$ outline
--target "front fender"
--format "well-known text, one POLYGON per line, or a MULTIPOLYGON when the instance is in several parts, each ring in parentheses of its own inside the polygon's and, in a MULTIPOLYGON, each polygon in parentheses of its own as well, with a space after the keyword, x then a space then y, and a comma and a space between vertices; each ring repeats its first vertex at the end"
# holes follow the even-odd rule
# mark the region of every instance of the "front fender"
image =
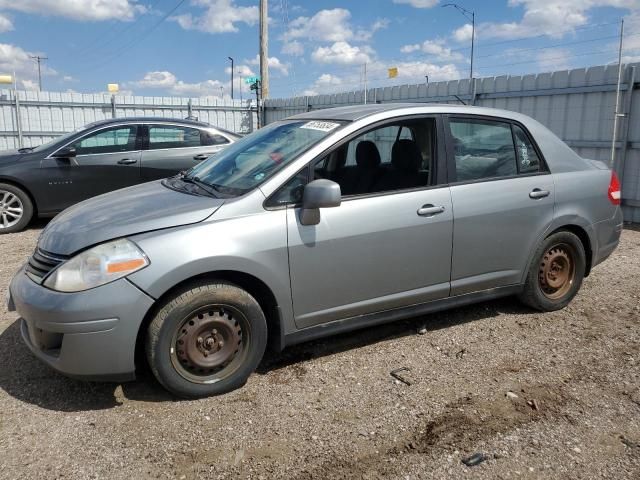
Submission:
POLYGON ((284 333, 293 329, 293 322, 286 233, 286 210, 260 212, 254 215, 217 221, 206 221, 202 223, 129 237, 137 243, 150 259, 150 265, 127 278, 153 298, 158 299, 177 285, 193 277, 223 271, 243 273, 257 278, 270 288, 280 308, 284 333))

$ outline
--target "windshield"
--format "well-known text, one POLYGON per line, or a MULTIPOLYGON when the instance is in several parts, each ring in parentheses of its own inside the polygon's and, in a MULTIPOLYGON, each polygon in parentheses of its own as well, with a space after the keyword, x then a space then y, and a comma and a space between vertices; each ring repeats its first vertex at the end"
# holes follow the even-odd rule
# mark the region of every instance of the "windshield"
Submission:
POLYGON ((62 143, 70 138, 75 135, 92 127, 95 123, 90 124, 86 125, 75 130, 56 137, 49 141, 43 144, 30 148, 30 151, 40 151, 48 148, 58 143, 62 143))
POLYGON ((258 186, 279 170, 341 126, 343 122, 327 121, 297 121, 293 120, 273 123, 243 138, 189 171, 186 177, 206 184, 225 194, 240 195, 258 186))

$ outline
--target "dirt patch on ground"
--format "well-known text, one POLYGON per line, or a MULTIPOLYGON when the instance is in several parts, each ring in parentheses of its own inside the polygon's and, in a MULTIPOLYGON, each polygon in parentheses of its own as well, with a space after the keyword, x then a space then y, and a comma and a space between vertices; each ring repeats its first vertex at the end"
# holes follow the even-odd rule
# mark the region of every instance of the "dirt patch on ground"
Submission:
MULTIPOLYGON (((83 383, 60 376, 35 360, 21 343, 16 315, 0 310, 0 478, 300 478, 589 478, 640 479, 640 230, 624 230, 621 246, 608 262, 596 267, 573 303, 563 311, 543 315, 523 307, 514 299, 502 299, 297 346, 277 356, 269 355, 244 388, 224 396, 197 401, 178 401, 163 391, 145 370, 136 382, 119 385, 83 383), (402 374, 412 385, 406 385, 390 376, 390 370, 407 367, 402 374), (484 461, 469 467, 461 461, 480 453, 484 461), (415 333, 426 325, 426 334, 415 333)), ((39 227, 17 235, 0 236, 0 291, 3 295, 12 275, 34 249, 39 227)))

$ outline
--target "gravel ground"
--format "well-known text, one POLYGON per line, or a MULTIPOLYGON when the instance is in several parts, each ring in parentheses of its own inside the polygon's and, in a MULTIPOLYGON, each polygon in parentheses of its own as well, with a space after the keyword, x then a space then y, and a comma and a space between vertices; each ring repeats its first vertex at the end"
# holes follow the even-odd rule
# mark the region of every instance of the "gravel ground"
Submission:
MULTIPOLYGON (((121 385, 81 383, 58 375, 34 359, 21 343, 16 315, 0 307, 0 478, 306 478, 640 478, 640 229, 626 229, 619 250, 606 262, 595 269, 572 304, 563 311, 543 315, 521 307, 514 298, 495 301, 302 345, 266 359, 244 388, 220 397, 196 401, 178 401, 164 392, 147 372, 136 382, 121 385), (401 366, 411 369, 403 374, 411 386, 394 380, 388 372, 401 366), (461 460, 480 452, 487 458, 477 466, 466 466, 461 460), (426 333, 415 333, 426 324, 426 333)), ((3 295, 13 273, 33 250, 41 225, 21 234, 0 237, 0 291, 3 295)))

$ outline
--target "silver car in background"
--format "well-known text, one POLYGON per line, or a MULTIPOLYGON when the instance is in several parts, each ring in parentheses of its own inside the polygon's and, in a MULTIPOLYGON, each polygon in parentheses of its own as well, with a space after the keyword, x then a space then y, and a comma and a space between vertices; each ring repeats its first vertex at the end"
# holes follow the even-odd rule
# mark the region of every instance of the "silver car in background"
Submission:
POLYGON ((276 122, 242 139, 185 174, 96 197, 66 210, 46 227, 29 262, 16 274, 10 286, 9 307, 22 317, 22 336, 33 353, 54 369, 75 377, 125 380, 134 378, 136 351, 143 351, 159 382, 178 396, 199 397, 226 392, 243 385, 260 362, 269 340, 277 349, 308 340, 502 296, 518 295, 524 303, 543 312, 564 308, 576 294, 585 276, 617 248, 622 227, 618 178, 602 163, 581 158, 545 127, 525 115, 500 110, 452 105, 381 104, 314 111, 276 122))

